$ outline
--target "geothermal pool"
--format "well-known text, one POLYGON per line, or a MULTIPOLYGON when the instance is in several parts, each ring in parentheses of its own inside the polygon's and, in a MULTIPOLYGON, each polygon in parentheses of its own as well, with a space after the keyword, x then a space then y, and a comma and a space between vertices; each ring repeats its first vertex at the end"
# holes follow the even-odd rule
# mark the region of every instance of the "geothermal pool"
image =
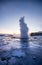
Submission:
POLYGON ((23 42, 23 43, 19 40, 21 39, 9 38, 1 38, 0 36, 0 65, 42 65, 42 42, 41 41, 37 42, 39 41, 35 41, 23 42), (24 45, 27 44, 28 44, 28 45, 27 49, 24 45), (23 47, 22 46, 21 44, 23 44, 23 47))

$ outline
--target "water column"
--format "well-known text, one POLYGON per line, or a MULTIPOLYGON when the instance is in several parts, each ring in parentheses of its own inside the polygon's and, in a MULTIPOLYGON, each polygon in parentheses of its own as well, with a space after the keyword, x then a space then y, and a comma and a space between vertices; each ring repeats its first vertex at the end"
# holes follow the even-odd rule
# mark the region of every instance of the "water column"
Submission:
POLYGON ((19 21, 20 23, 20 36, 22 47, 24 46, 25 47, 29 46, 28 45, 28 29, 27 25, 24 21, 24 17, 25 16, 21 17, 19 21))

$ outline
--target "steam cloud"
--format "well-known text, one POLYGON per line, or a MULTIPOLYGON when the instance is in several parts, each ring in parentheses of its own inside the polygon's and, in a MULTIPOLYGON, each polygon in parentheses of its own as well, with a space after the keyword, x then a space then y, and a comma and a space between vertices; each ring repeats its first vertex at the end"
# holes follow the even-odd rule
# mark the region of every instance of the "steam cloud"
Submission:
POLYGON ((25 16, 21 17, 19 21, 20 21, 20 28, 21 38, 26 38, 27 40, 28 36, 28 29, 27 25, 24 21, 24 17, 25 16))

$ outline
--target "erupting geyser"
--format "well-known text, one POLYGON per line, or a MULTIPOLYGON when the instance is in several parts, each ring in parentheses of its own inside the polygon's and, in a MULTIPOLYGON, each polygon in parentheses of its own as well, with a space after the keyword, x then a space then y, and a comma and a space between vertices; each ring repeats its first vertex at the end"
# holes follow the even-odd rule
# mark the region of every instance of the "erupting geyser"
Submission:
POLYGON ((24 17, 25 16, 21 17, 19 21, 20 21, 20 31, 21 37, 20 35, 21 40, 27 41, 28 39, 28 29, 27 25, 24 21, 24 17))

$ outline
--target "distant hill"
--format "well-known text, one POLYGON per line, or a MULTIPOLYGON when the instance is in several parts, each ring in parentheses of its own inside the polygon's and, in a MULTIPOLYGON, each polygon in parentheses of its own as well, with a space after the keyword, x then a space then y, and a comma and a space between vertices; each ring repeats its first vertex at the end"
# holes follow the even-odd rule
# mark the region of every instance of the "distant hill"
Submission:
POLYGON ((42 36, 42 32, 33 32, 35 33, 31 33, 30 36, 42 36))

